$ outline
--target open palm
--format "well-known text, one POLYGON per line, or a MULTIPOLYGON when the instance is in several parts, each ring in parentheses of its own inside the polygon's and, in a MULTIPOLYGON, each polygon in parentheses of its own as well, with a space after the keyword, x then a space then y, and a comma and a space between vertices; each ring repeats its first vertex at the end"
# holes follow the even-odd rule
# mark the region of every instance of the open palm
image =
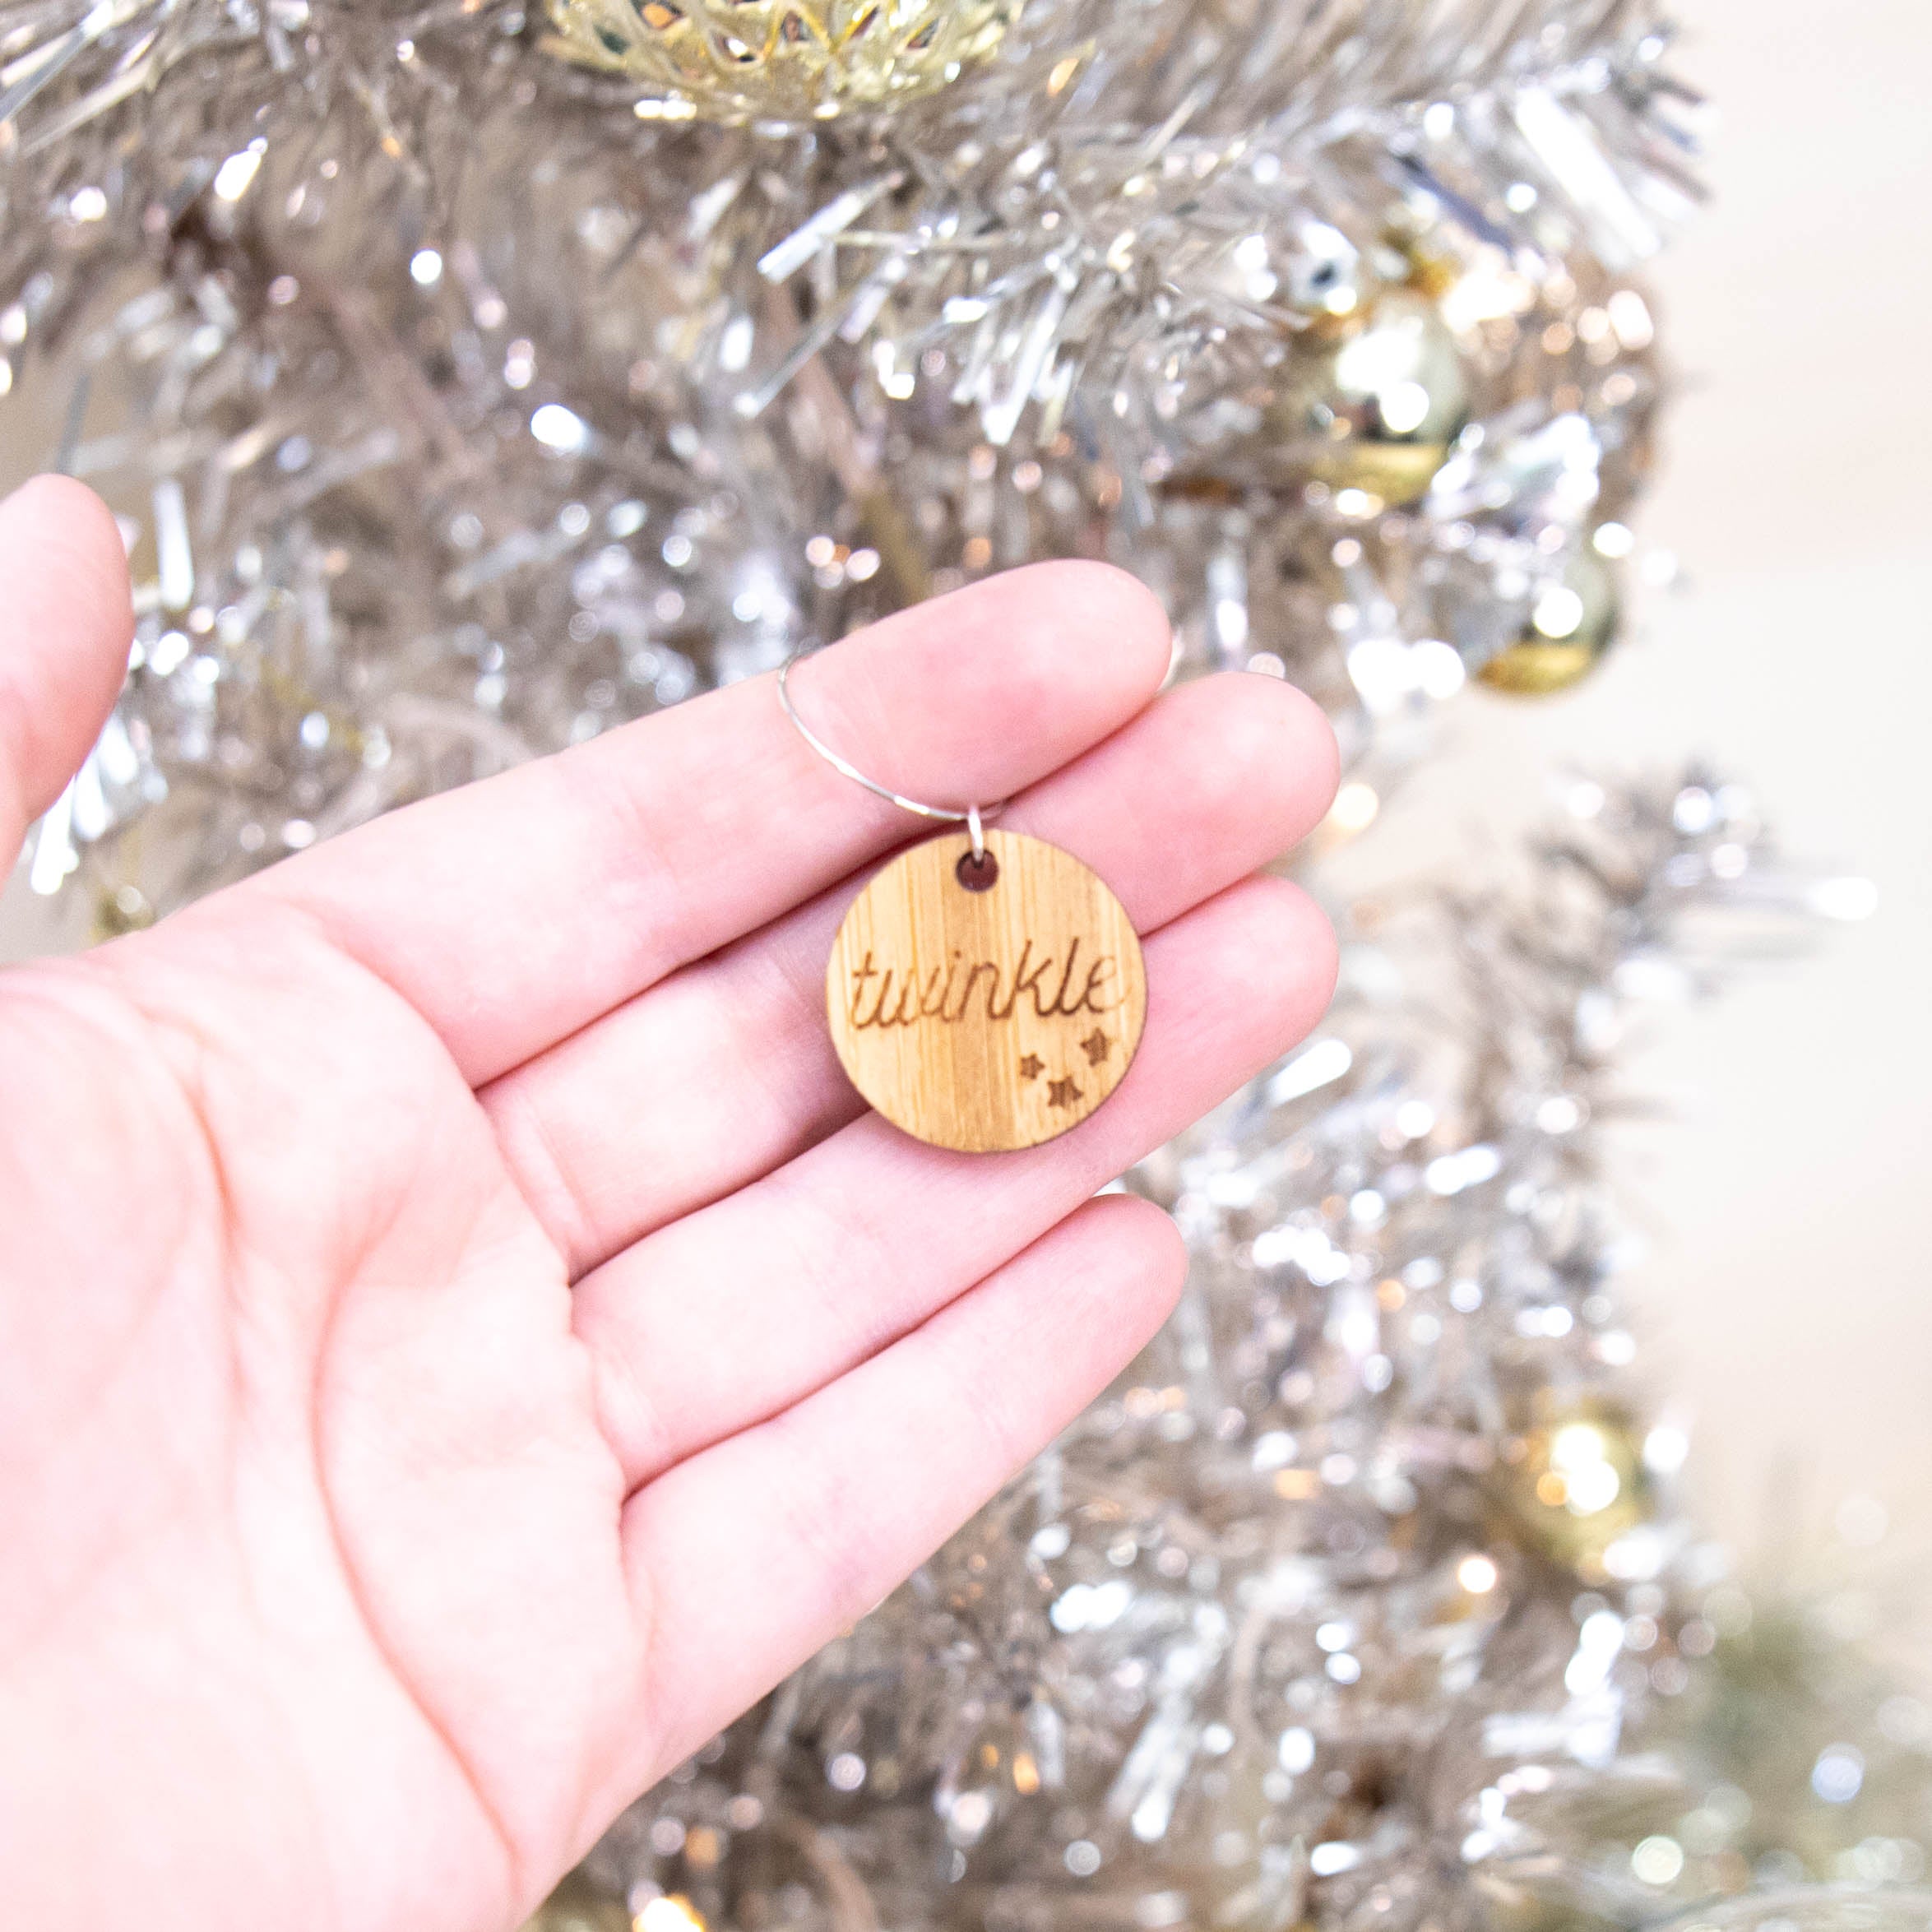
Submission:
MULTIPOLYGON (((1333 785, 1333 745, 1314 707, 1278 681, 1224 678, 1157 697, 1170 644, 1156 603, 1121 574, 1073 563, 1022 572, 890 620, 817 659, 797 680, 817 728, 865 769, 915 796, 1014 799, 1005 822, 1070 848, 1110 881, 1146 938, 1149 1020, 1132 1073, 1094 1118, 1043 1148, 985 1157, 933 1151, 869 1114, 838 1069, 821 1009, 824 960, 843 908, 871 866, 918 827, 812 757, 760 679, 377 822, 92 953, 0 973, 0 1851, 11 1923, 294 1932, 491 1932, 514 1924, 622 1805, 888 1590, 1106 1383, 1166 1315, 1184 1271, 1176 1236, 1152 1207, 1095 1190, 1281 1050, 1319 1014, 1333 969, 1324 923, 1290 886, 1247 875, 1310 827, 1333 785)), ((43 480, 0 509, 0 872, 87 746, 119 679, 129 622, 114 526, 77 486, 43 480)))

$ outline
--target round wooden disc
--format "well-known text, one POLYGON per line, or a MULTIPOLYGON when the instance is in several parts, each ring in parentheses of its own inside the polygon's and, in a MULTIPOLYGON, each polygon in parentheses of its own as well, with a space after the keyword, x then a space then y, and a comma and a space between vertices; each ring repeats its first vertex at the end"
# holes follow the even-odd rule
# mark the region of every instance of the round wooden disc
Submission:
POLYGON ((1058 1136, 1092 1113, 1119 1084, 1139 1044, 1147 1003, 1142 950, 1124 910, 1101 879, 1063 850, 1022 835, 987 830, 985 846, 998 870, 990 887, 971 891, 959 874, 971 850, 965 834, 943 836, 904 851, 869 883, 849 910, 834 943, 826 975, 828 1017, 835 1048, 854 1085, 878 1112, 920 1141, 963 1151, 1030 1147, 1058 1136))

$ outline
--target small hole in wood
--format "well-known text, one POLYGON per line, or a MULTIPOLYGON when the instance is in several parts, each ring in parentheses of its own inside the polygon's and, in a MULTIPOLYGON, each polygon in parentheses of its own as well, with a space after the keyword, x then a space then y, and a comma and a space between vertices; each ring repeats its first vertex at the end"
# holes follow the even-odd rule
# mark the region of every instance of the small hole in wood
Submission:
POLYGON ((956 868, 956 875, 962 887, 971 892, 981 892, 988 890, 995 883, 999 875, 998 863, 989 850, 976 857, 970 850, 961 855, 956 868))

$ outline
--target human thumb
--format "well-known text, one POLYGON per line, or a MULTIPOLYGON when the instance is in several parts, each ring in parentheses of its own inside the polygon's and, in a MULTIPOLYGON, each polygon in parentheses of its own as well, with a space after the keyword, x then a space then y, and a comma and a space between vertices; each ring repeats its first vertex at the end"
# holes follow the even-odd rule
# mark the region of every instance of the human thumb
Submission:
POLYGON ((0 503, 0 883, 16 860, 29 825, 55 801, 91 748, 118 693, 126 671, 133 624, 123 545, 113 517, 93 491, 66 477, 44 475, 30 480, 0 503))

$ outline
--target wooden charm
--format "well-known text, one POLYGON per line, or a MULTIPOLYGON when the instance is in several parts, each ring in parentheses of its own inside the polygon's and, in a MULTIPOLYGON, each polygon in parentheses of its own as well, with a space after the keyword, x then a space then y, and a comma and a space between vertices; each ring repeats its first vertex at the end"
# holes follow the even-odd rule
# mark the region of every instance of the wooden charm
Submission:
POLYGON ((1124 909, 1101 879, 1063 850, 1017 834, 987 830, 985 859, 975 864, 967 836, 945 835, 904 851, 869 883, 849 910, 834 943, 826 975, 828 1017, 835 1049, 855 1087, 879 1113, 922 1142, 961 1151, 986 1151, 1032 1147, 1056 1137, 1091 1114, 1118 1086, 1138 1045, 1146 1012, 1144 967, 1137 938, 1124 909))

